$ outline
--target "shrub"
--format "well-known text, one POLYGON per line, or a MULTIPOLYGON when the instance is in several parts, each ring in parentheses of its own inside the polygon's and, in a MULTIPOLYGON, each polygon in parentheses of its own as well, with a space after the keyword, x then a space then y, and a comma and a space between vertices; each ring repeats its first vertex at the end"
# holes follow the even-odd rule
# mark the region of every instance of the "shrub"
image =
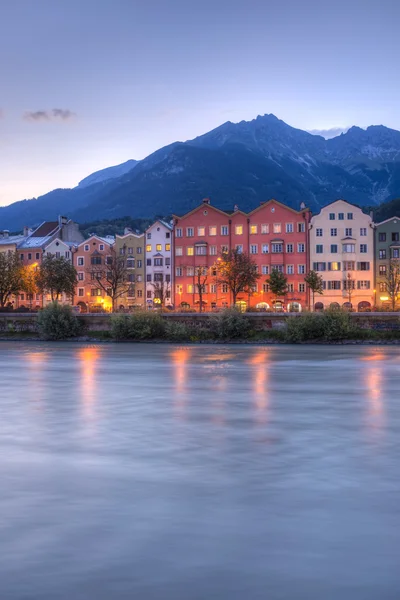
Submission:
POLYGON ((165 327, 164 321, 160 314, 151 312, 139 311, 131 315, 121 315, 113 316, 111 326, 112 336, 116 339, 121 339, 144 340, 164 337, 165 327))
POLYGON ((233 339, 244 338, 249 335, 251 328, 250 320, 241 312, 235 309, 227 309, 210 318, 210 322, 211 326, 217 338, 224 339, 233 339))
POLYGON ((59 303, 55 302, 50 304, 38 313, 37 322, 37 328, 40 336, 47 340, 59 340, 69 338, 78 335, 79 331, 79 323, 77 318, 72 312, 71 307, 58 304, 59 303))
POLYGON ((164 332, 166 340, 177 341, 185 341, 189 340, 191 336, 191 332, 189 328, 183 323, 168 320, 165 325, 165 332, 164 332))
POLYGON ((306 341, 318 340, 329 341, 339 341, 358 336, 358 329, 353 326, 349 312, 336 309, 329 309, 322 313, 312 313, 304 314, 300 317, 292 317, 288 319, 287 326, 285 333, 285 338, 287 342, 296 343, 306 341))

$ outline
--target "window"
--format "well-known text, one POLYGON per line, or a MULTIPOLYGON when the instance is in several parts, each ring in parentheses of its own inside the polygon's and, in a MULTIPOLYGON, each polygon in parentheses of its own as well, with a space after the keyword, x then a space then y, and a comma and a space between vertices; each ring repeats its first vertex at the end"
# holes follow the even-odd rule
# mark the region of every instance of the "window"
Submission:
POLYGON ((286 252, 289 253, 293 253, 293 244, 287 244, 286 247, 286 252))
POLYGON ((137 277, 137 282, 142 282, 142 275, 138 274, 137 277))
POLYGON ((268 254, 269 252, 269 244, 262 244, 262 253, 264 254, 268 254))
POLYGON ((355 251, 355 244, 343 244, 342 247, 342 252, 345 253, 354 253, 355 251))
POLYGON ((258 230, 258 226, 256 225, 250 225, 250 234, 257 234, 258 230))
POLYGON ((281 223, 274 223, 273 226, 273 233, 276 234, 280 234, 281 232, 281 223))
POLYGON ((94 265, 101 265, 102 263, 102 257, 100 256, 92 256, 91 259, 91 264, 94 265))
POLYGON ((360 228, 360 236, 362 237, 367 235, 367 228, 360 228))
POLYGON ((347 219, 349 220, 353 220, 353 213, 347 213, 347 219))
POLYGON ((367 244, 360 244, 360 253, 367 253, 367 244))
POLYGON ((99 250, 102 251, 104 251, 104 244, 100 244, 99 246, 99 250))
POLYGON ((293 275, 294 273, 294 265, 287 265, 286 269, 286 273, 289 275, 293 275))
POLYGON ((205 227, 203 226, 199 226, 197 229, 197 235, 200 237, 204 237, 205 235, 205 227))
POLYGON ((357 265, 358 270, 363 271, 369 271, 370 269, 370 263, 368 262, 359 262, 357 265))
POLYGON ((84 247, 84 251, 89 251, 89 244, 85 244, 84 247))
POLYGON ((176 293, 178 294, 182 294, 183 290, 183 288, 182 284, 177 284, 176 287, 176 293))
POLYGON ((316 231, 316 237, 322 237, 323 235, 323 229, 321 228, 317 228, 316 231))
POLYGON ((151 258, 147 258, 149 259, 146 259, 146 266, 151 266, 151 258))
POLYGON ((261 234, 268 234, 269 232, 269 224, 262 224, 261 227, 261 234))
POLYGON ((316 246, 316 253, 321 253, 319 254, 323 253, 323 245, 319 244, 317 245, 316 246))
POLYGON ((154 276, 154 281, 157 282, 163 282, 163 273, 155 273, 154 276))
POLYGON ((187 266, 186 271, 187 276, 194 276, 194 267, 188 267, 187 266))
POLYGON ((305 284, 303 283, 299 283, 298 286, 298 290, 300 293, 304 293, 305 291, 305 284))
POLYGON ((379 283, 379 291, 382 292, 386 292, 387 290, 387 284, 383 282, 379 283))
POLYGON ((229 234, 229 230, 228 226, 221 226, 221 235, 226 236, 229 234))
POLYGON ((146 247, 146 252, 150 252, 148 253, 152 252, 152 246, 151 244, 147 244, 146 247))
POLYGON ((135 266, 135 259, 133 258, 127 258, 126 263, 126 267, 129 268, 134 268, 135 266))
POLYGON ((331 228, 330 233, 332 237, 338 236, 337 235, 337 228, 331 228))
POLYGON ((399 248, 396 248, 392 249, 392 258, 394 258, 398 259, 400 255, 400 251, 399 248))
POLYGON ((165 279, 167 283, 168 281, 168 284, 171 280, 171 276, 170 274, 166 274, 165 279))
POLYGON ((170 232, 166 232, 166 239, 170 239, 170 232))
POLYGON ((28 253, 28 260, 31 260, 32 258, 32 254, 30 253, 28 253))
POLYGON ((379 250, 379 259, 386 259, 386 250, 379 250))
POLYGON ((147 235, 147 239, 150 240, 151 238, 151 232, 148 232, 147 235))
POLYGON ((142 247, 138 246, 136 250, 137 254, 142 254, 142 247))
POLYGON ((192 284, 187 284, 187 293, 192 293, 190 294, 194 293, 194 285, 192 284))
POLYGON ((274 265, 270 268, 273 268, 271 269, 279 272, 282 273, 284 272, 284 265, 274 265))
POLYGON ((184 235, 183 234, 182 228, 176 228, 175 231, 175 237, 180 238, 184 235))
POLYGON ((338 213, 338 220, 344 220, 344 213, 338 213))
POLYGON ((286 223, 286 233, 293 233, 293 223, 286 223))
POLYGON ((171 260, 168 256, 165 260, 165 264, 166 266, 170 266, 171 262, 171 260))
POLYGON ((305 251, 305 244, 303 243, 298 243, 297 245, 297 249, 298 253, 304 253, 305 251))
POLYGON ((305 231, 305 223, 303 222, 299 222, 298 225, 297 229, 298 233, 304 233, 305 231))
POLYGON ((294 284, 292 283, 288 283, 287 286, 287 292, 292 293, 294 292, 294 284))
POLYGON ((333 271, 340 271, 340 262, 332 262, 328 263, 328 270, 333 271))
POLYGON ((379 275, 386 275, 386 265, 380 265, 379 268, 379 275))
POLYGON ((138 298, 142 298, 143 296, 143 290, 139 290, 141 289, 137 290, 137 296, 138 298))
POLYGON ((82 272, 78 272, 78 277, 77 275, 78 281, 83 281, 84 279, 84 273, 82 272))
POLYGON ((203 245, 199 246, 196 246, 195 249, 195 254, 198 256, 202 256, 207 255, 207 246, 203 245))
POLYGON ((146 276, 146 280, 147 282, 151 282, 152 278, 151 280, 151 274, 147 274, 146 276))
POLYGON ((362 290, 366 290, 370 289, 370 281, 368 280, 360 280, 362 281, 357 281, 357 289, 362 290))
POLYGON ((239 254, 243 253, 243 245, 236 245, 236 250, 239 254))
POLYGON ((329 220, 335 220, 335 213, 329 213, 329 220))
POLYGON ((338 246, 335 244, 330 246, 330 252, 333 253, 337 253, 338 251, 338 246))
POLYGON ((354 271, 355 269, 355 262, 353 261, 344 261, 343 264, 343 271, 354 271))
POLYGON ((222 254, 226 254, 230 251, 229 250, 228 246, 224 245, 222 245, 221 248, 221 252, 222 254))
POLYGON ((263 292, 267 292, 268 294, 269 290, 269 284, 265 283, 263 285, 263 292))
POLYGON ((171 246, 170 243, 166 243, 165 246, 165 251, 168 252, 171 250, 171 246))
POLYGON ((20 260, 23 261, 24 259, 24 254, 20 254, 20 260))
POLYGON ((217 234, 217 227, 215 226, 210 226, 209 229, 209 235, 212 236, 216 236, 217 234))
POLYGON ((254 244, 252 245, 250 245, 250 254, 257 254, 258 252, 258 245, 254 244))
POLYGON ((268 275, 269 273, 269 266, 267 265, 262 265, 261 269, 262 275, 268 275))
POLYGON ((351 279, 345 279, 343 282, 343 289, 346 290, 354 290, 355 288, 355 281, 351 279))
POLYGON ((385 242, 386 240, 386 233, 384 232, 378 234, 378 238, 379 242, 385 242))
POLYGON ((79 297, 83 297, 84 295, 84 288, 78 288, 78 295, 79 297))
POLYGON ((97 288, 93 288, 92 290, 91 288, 91 296, 94 297, 98 297, 102 295, 101 293, 101 289, 97 288))
POLYGON ((348 237, 352 237, 352 228, 346 228, 345 231, 345 236, 348 237))
POLYGON ((163 259, 161 258, 154 258, 154 266, 163 266, 163 259))
POLYGON ((341 281, 337 281, 333 280, 335 281, 328 281, 328 290, 340 290, 341 288, 341 281))
POLYGON ((146 293, 146 297, 149 299, 153 298, 152 297, 152 291, 150 290, 149 289, 146 293))
POLYGON ((194 247, 188 247, 187 246, 186 251, 187 256, 193 256, 194 254, 194 247))
POLYGON ((161 252, 162 250, 162 244, 157 244, 156 246, 156 250, 157 252, 161 252))
POLYGON ((84 266, 84 258, 82 257, 78 257, 77 261, 77 265, 80 266, 84 266))
POLYGON ((194 228, 192 227, 188 227, 186 231, 187 237, 193 237, 194 235, 194 228))
POLYGON ((119 252, 120 256, 124 256, 125 254, 125 247, 121 247, 123 248, 120 248, 119 252))
POLYGON ((298 265, 298 274, 305 274, 305 269, 306 271, 305 265, 298 265))
POLYGON ((314 262, 313 265, 313 270, 318 271, 325 271, 326 269, 326 263, 324 262, 314 262))
POLYGON ((175 255, 178 256, 182 256, 183 254, 183 248, 181 247, 175 247, 175 255))
POLYGON ((271 245, 271 249, 272 253, 283 253, 283 244, 281 243, 272 243, 271 245))
POLYGON ((36 253, 35 255, 35 259, 38 260, 40 259, 40 253, 36 253))
POLYGON ((175 272, 176 276, 181 276, 183 275, 183 271, 182 267, 176 267, 175 272))
POLYGON ((235 234, 238 235, 242 235, 243 233, 243 225, 236 225, 235 228, 235 234))
POLYGON ((397 232, 392 232, 391 237, 392 242, 398 242, 399 240, 399 233, 397 232))
POLYGON ((135 282, 135 274, 128 274, 127 278, 128 282, 132 283, 135 282))

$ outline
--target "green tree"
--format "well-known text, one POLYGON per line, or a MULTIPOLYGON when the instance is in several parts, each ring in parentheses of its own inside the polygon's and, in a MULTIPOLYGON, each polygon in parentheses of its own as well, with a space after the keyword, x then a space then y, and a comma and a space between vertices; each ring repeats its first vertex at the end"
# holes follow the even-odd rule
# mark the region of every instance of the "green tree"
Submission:
POLYGON ((22 288, 23 270, 20 260, 16 252, 0 252, 0 305, 3 309, 9 301, 12 295, 17 295, 22 288))
POLYGON ((270 290, 275 297, 275 300, 286 295, 287 291, 287 279, 283 272, 273 268, 269 277, 266 282, 269 286, 270 290))
POLYGON ((323 295, 323 279, 315 270, 311 270, 304 278, 305 283, 306 283, 311 291, 312 295, 312 311, 314 308, 315 294, 323 295))
POLYGON ((32 302, 34 294, 38 293, 38 287, 37 283, 38 275, 38 267, 32 264, 31 265, 27 265, 22 268, 22 277, 21 290, 25 292, 28 300, 30 308, 32 308, 32 302))
POLYGON ((397 301, 400 291, 400 264, 399 260, 392 259, 389 264, 384 280, 386 285, 386 289, 392 305, 392 310, 395 311, 397 301))
POLYGON ((235 306, 237 297, 239 293, 251 293, 259 277, 256 264, 248 254, 239 252, 236 248, 229 252, 222 254, 221 259, 218 263, 217 282, 220 285, 226 285, 232 294, 233 306, 235 306))
POLYGON ((77 273, 75 267, 65 257, 56 257, 52 254, 44 257, 42 262, 37 272, 37 285, 38 289, 42 294, 46 293, 50 293, 52 302, 57 301, 61 295, 63 293, 72 298, 74 294, 77 281, 77 273))

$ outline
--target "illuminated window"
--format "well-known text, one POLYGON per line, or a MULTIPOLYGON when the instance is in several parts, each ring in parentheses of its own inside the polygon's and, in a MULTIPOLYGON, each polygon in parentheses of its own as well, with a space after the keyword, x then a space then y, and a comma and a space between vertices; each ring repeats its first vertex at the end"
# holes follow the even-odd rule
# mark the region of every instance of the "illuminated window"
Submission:
POLYGON ((383 282, 379 283, 379 291, 382 292, 386 292, 387 290, 387 284, 383 282))
POLYGON ((330 262, 332 263, 328 263, 328 270, 335 271, 339 271, 340 269, 340 262, 330 262))
POLYGON ((274 224, 273 225, 273 233, 276 234, 280 234, 281 232, 281 223, 276 223, 274 224))
POLYGON ((215 226, 210 226, 209 229, 209 235, 212 236, 216 236, 217 234, 217 227, 215 226))
POLYGON ((269 225, 267 224, 262 224, 261 227, 261 233, 264 234, 268 234, 269 232, 269 225))
POLYGON ((187 256, 193 256, 194 254, 194 247, 188 247, 187 246, 186 251, 187 256))
POLYGON ((181 294, 182 294, 183 290, 183 285, 181 284, 177 284, 176 287, 176 293, 181 294))
POLYGON ((199 226, 197 230, 197 233, 199 237, 201 237, 205 236, 205 227, 203 226, 199 226))
POLYGON ((222 254, 226 254, 230 251, 229 250, 228 246, 224 245, 222 245, 221 248, 221 252, 222 254))
POLYGON ((243 233, 243 225, 236 225, 235 227, 235 231, 236 235, 242 235, 243 233))
POLYGON ((192 294, 194 291, 194 285, 192 284, 187 284, 187 293, 188 293, 192 294))
POLYGON ((161 252, 162 250, 162 244, 157 244, 156 246, 156 250, 157 252, 161 252))
POLYGON ((146 247, 146 252, 152 252, 152 248, 151 244, 147 244, 146 247))
POLYGON ((250 234, 257 234, 258 230, 258 226, 256 225, 250 225, 250 234))
POLYGON ((171 248, 170 243, 166 243, 168 244, 165 244, 165 251, 168 252, 169 252, 171 248))
POLYGON ((379 274, 382 275, 386 275, 386 265, 380 265, 379 268, 379 274))

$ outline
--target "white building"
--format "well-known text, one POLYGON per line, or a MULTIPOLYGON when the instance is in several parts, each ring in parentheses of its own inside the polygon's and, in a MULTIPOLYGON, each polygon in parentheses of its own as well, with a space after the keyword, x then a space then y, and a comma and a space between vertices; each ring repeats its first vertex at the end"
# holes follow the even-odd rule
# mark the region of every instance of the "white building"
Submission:
POLYGON ((332 305, 360 310, 373 306, 374 302, 374 226, 370 215, 363 213, 360 208, 343 200, 338 200, 321 209, 320 213, 312 217, 310 224, 310 269, 317 271, 323 277, 324 287, 323 296, 315 295, 315 308, 327 308, 332 305))
POLYGON ((160 220, 158 220, 146 230, 145 234, 146 270, 146 302, 148 307, 156 306, 163 303, 166 307, 172 304, 172 253, 171 249, 172 241, 172 225, 160 220))
MULTIPOLYGON (((70 242, 64 242, 58 237, 54 239, 44 247, 44 256, 54 256, 57 258, 63 258, 68 260, 72 265, 73 253, 77 249, 78 243, 70 242)), ((72 304, 73 298, 67 296, 64 292, 58 301, 64 304, 72 304)), ((43 304, 45 305, 51 302, 51 294, 45 294, 43 298, 43 304)))

